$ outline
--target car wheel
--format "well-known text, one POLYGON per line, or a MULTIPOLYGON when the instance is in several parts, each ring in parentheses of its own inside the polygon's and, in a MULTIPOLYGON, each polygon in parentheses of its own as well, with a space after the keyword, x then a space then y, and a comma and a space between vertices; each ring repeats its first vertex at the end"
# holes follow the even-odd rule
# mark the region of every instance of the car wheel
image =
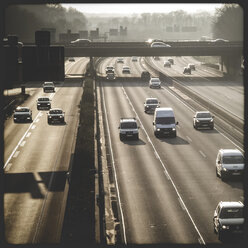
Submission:
POLYGON ((221 172, 220 175, 221 180, 224 181, 226 180, 226 175, 223 175, 225 174, 221 172))
POLYGON ((135 137, 136 140, 139 140, 139 134, 136 134, 135 137))
POLYGON ((121 141, 123 141, 123 135, 121 133, 119 136, 121 141))
POLYGON ((177 137, 177 133, 175 133, 177 132, 173 133, 172 137, 175 138, 177 137))
POLYGON ((216 176, 219 177, 218 171, 216 166, 216 176))

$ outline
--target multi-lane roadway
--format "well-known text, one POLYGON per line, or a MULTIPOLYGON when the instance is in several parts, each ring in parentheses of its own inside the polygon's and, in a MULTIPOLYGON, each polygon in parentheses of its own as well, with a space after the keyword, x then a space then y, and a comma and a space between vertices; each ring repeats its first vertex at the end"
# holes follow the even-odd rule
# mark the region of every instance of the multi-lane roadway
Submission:
MULTIPOLYGON (((224 182, 216 177, 215 168, 216 155, 220 148, 236 148, 243 151, 243 145, 226 135, 217 124, 214 130, 195 130, 192 124, 195 111, 180 98, 188 98, 182 92, 179 98, 165 81, 160 89, 150 89, 147 82, 138 80, 128 81, 122 80, 108 81, 104 79, 106 65, 115 65, 115 72, 118 77, 140 77, 141 70, 148 69, 145 59, 139 57, 137 62, 133 62, 130 57, 124 57, 124 64, 130 66, 131 74, 122 74, 122 63, 116 63, 116 58, 107 58, 100 61, 97 68, 98 74, 104 77, 97 84, 102 109, 107 142, 112 160, 109 165, 113 170, 115 181, 115 188, 119 209, 119 218, 121 222, 122 242, 129 244, 188 243, 202 244, 219 243, 218 237, 214 234, 212 221, 214 209, 219 201, 243 201, 243 187, 241 181, 235 180, 224 182), (173 107, 178 124, 177 138, 155 138, 153 131, 153 115, 145 113, 143 103, 148 96, 158 98, 162 106, 173 107), (140 127, 138 141, 120 141, 118 126, 121 117, 135 117, 140 127)), ((33 123, 15 124, 12 119, 6 120, 4 133, 5 147, 4 151, 6 180, 5 207, 6 239, 10 243, 18 244, 29 243, 59 243, 68 188, 65 175, 68 169, 73 152, 78 120, 78 106, 82 92, 81 82, 68 79, 84 72, 88 59, 76 58, 76 62, 66 62, 65 69, 67 76, 67 81, 56 83, 56 93, 43 93, 41 85, 27 85, 31 97, 24 103, 33 110, 33 123), (66 125, 48 125, 46 111, 37 111, 35 102, 39 96, 44 94, 52 99, 52 107, 61 107, 65 112, 66 125)), ((191 58, 175 57, 175 64, 170 68, 163 68, 164 56, 158 62, 148 58, 150 64, 190 88, 234 114, 243 119, 243 88, 242 83, 221 80, 222 75, 217 71, 207 69, 191 58), (196 64, 196 69, 190 76, 182 74, 183 67, 192 62, 196 64)), ((159 75, 151 72, 154 77, 159 75)))

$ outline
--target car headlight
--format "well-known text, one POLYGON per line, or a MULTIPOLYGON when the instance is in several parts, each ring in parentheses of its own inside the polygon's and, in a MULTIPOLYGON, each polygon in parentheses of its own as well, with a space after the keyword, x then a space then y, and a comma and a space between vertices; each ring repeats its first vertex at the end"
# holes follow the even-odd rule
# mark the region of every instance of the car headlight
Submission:
POLYGON ((213 122, 213 119, 211 119, 210 122, 213 122))
POLYGON ((176 128, 172 128, 172 131, 176 131, 176 128))
POLYGON ((223 224, 222 229, 228 230, 230 227, 228 225, 224 225, 223 224))
POLYGON ((61 118, 63 118, 63 116, 58 117, 61 118))
POLYGON ((40 103, 37 104, 40 105, 40 103))
POLYGON ((198 118, 197 120, 196 118, 196 122, 199 122, 198 118))
POLYGON ((160 128, 157 128, 156 131, 160 131, 160 128))
POLYGON ((223 171, 227 171, 227 170, 224 166, 222 169, 223 171))
POLYGON ((48 118, 49 118, 53 117, 49 115, 48 118))

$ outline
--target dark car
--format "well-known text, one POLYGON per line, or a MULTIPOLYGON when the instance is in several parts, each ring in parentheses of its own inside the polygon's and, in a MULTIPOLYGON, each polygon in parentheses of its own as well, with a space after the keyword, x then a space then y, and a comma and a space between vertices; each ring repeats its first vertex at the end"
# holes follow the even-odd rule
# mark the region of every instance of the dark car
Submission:
POLYGON ((52 108, 54 109, 50 109, 48 113, 47 120, 48 120, 48 124, 55 123, 64 123, 65 121, 65 116, 64 116, 65 114, 61 109, 57 108, 52 108))
POLYGON ((150 73, 147 71, 143 71, 141 74, 141 79, 146 80, 150 80, 150 73))
POLYGON ((32 122, 32 110, 28 107, 19 107, 21 106, 17 107, 14 113, 13 118, 14 122, 32 122))
POLYGON ((213 223, 214 229, 214 233, 218 234, 221 241, 228 236, 229 237, 235 235, 242 235, 244 231, 244 205, 243 203, 239 201, 239 202, 232 201, 228 202, 220 201, 222 202, 219 202, 214 212, 213 223))
POLYGON ((49 97, 39 97, 37 100, 37 110, 44 109, 50 109, 51 107, 51 103, 49 97))
POLYGON ((193 119, 193 126, 196 130, 197 129, 200 127, 204 128, 206 127, 212 129, 214 128, 214 118, 209 111, 197 111, 194 116, 193 119))
POLYGON ((183 74, 191 74, 191 69, 188 67, 184 67, 183 74))

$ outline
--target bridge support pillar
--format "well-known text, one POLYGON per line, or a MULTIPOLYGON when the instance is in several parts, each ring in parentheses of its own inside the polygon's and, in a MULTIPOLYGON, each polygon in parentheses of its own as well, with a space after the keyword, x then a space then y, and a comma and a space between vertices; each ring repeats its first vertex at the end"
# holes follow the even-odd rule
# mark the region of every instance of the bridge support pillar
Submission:
POLYGON ((241 68, 241 57, 238 53, 238 55, 232 54, 234 55, 225 55, 221 56, 220 70, 226 74, 226 75, 230 76, 234 76, 239 75, 241 68))

